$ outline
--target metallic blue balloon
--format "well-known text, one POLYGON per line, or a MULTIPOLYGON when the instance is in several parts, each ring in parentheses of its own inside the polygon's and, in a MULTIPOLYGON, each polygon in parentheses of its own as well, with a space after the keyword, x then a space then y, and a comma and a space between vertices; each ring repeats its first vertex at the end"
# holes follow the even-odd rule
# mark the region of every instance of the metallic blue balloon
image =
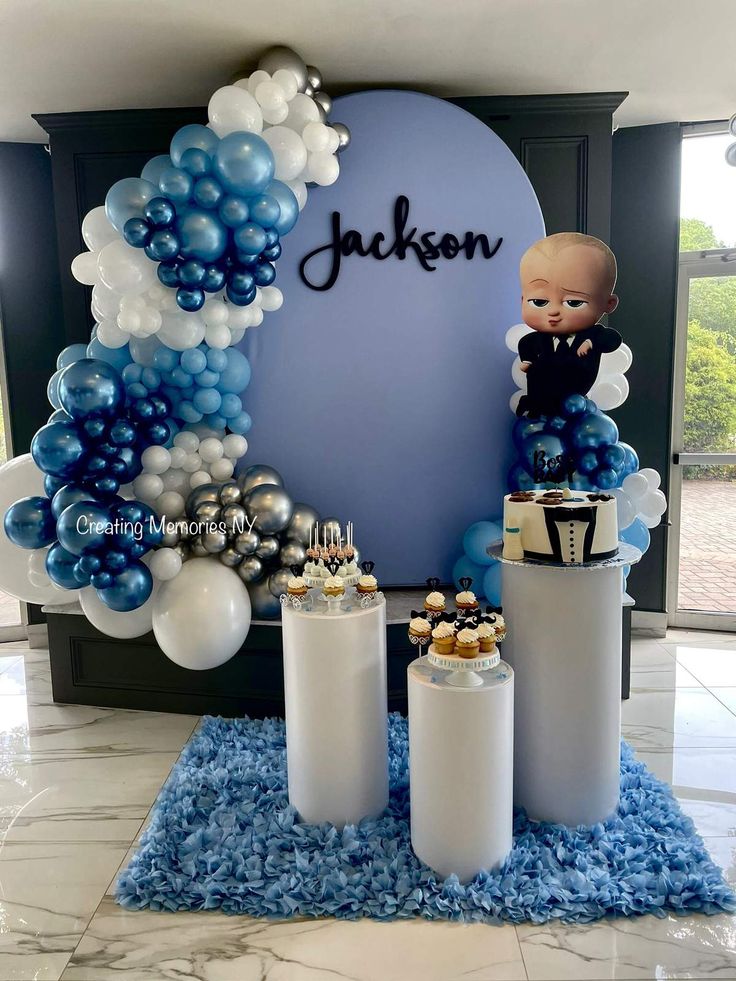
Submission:
POLYGON ((63 421, 68 423, 72 422, 71 417, 62 409, 56 409, 48 418, 46 423, 50 423, 59 421, 63 421))
POLYGON ((48 498, 39 496, 29 496, 21 499, 12 504, 7 510, 4 517, 4 527, 6 535, 14 544, 27 549, 34 549, 44 547, 56 539, 56 522, 51 509, 51 503, 48 498))
POLYGON ((85 447, 74 425, 62 422, 54 422, 44 426, 34 435, 31 445, 31 454, 39 469, 56 477, 70 478, 77 472, 85 456, 85 447))
POLYGON ((190 259, 181 263, 178 268, 179 283, 183 286, 189 288, 200 286, 204 281, 207 271, 207 267, 200 260, 190 259))
POLYGON ((266 246, 266 236, 262 227, 251 220, 235 230, 233 237, 235 245, 239 252, 245 253, 246 255, 257 256, 266 246))
POLYGON ((191 194, 193 186, 193 179, 187 172, 176 167, 170 167, 162 172, 159 179, 158 188, 162 194, 176 204, 185 205, 191 194))
POLYGON ((106 570, 114 574, 119 573, 125 569, 128 563, 127 555, 123 551, 115 550, 109 550, 104 557, 104 566, 106 570))
POLYGON ((212 165, 211 157, 203 150, 197 147, 189 147, 182 153, 179 166, 194 178, 202 177, 210 173, 212 165))
POLYGON ((262 258, 271 262, 278 260, 282 253, 282 249, 280 243, 278 243, 265 249, 260 254, 262 258))
POLYGON ((147 221, 143 218, 134 217, 127 220, 123 229, 123 236, 126 242, 133 247, 142 248, 148 244, 151 234, 151 229, 147 221))
POLYGON ((95 573, 90 576, 90 584, 97 590, 111 586, 113 581, 113 577, 111 573, 106 570, 102 570, 96 573, 95 573))
POLYGON ((161 228, 153 232, 149 241, 144 248, 145 254, 151 259, 155 261, 164 262, 175 259, 179 251, 180 245, 179 239, 173 230, 169 228, 161 228))
POLYGON ((276 272, 275 268, 271 262, 260 262, 255 266, 254 275, 256 284, 261 287, 269 285, 273 283, 276 277, 276 272))
POLYGON ((620 441, 618 445, 624 449, 625 457, 623 466, 618 479, 619 487, 627 475, 639 471, 639 459, 635 450, 627 443, 620 441))
POLYGON ((98 589, 97 594, 100 600, 111 609, 120 612, 129 612, 142 606, 151 595, 153 584, 152 576, 148 568, 141 561, 133 561, 128 567, 121 572, 113 576, 112 584, 106 588, 98 589))
POLYGON ((77 556, 81 556, 85 553, 106 548, 111 544, 111 532, 109 512, 107 508, 99 504, 85 501, 72 504, 61 513, 55 525, 59 541, 68 551, 77 556))
POLYGON ((241 268, 237 268, 230 273, 228 279, 228 283, 233 291, 240 294, 245 294, 252 290, 256 283, 256 281, 253 273, 246 269, 241 268))
POLYGON ((248 205, 251 219, 265 229, 273 227, 278 221, 281 214, 281 210, 279 202, 275 196, 266 193, 249 198, 248 205))
POLYGON ((163 172, 172 166, 171 157, 167 154, 154 156, 146 164, 141 173, 142 178, 158 186, 160 177, 163 172))
POLYGON ((199 259, 207 263, 213 262, 222 256, 227 246, 227 230, 216 216, 208 211, 197 208, 189 208, 178 215, 175 225, 180 245, 180 252, 183 257, 199 259))
POLYGON ((177 167, 181 166, 183 153, 190 148, 202 149, 209 157, 214 153, 220 141, 215 133, 207 127, 201 124, 189 124, 179 129, 172 138, 170 146, 170 154, 173 164, 177 167))
POLYGON ((612 445, 600 447, 597 455, 602 467, 611 468, 618 475, 623 469, 626 459, 626 454, 624 448, 621 444, 617 443, 612 445))
POLYGON ((582 395, 574 394, 567 397, 563 402, 562 411, 563 415, 569 418, 580 415, 587 411, 588 400, 582 395))
POLYGON ((266 193, 278 202, 281 214, 272 227, 281 235, 286 235, 295 225, 299 216, 299 208, 297 199, 292 190, 283 182, 275 180, 266 187, 266 193))
POLYGON ((64 348, 57 357, 56 366, 59 370, 80 359, 86 357, 86 351, 87 345, 78 343, 64 348))
POLYGON ((601 413, 586 413, 575 417, 571 426, 569 438, 571 445, 575 450, 580 451, 591 448, 596 449, 603 445, 612 445, 618 442, 618 430, 614 421, 609 417, 601 413))
POLYGON ((227 226, 231 228, 235 228, 243 224, 249 220, 249 210, 248 203, 244 198, 233 195, 227 195, 220 204, 218 213, 222 222, 227 226))
POLYGON ((235 132, 221 139, 214 153, 213 166, 214 173, 226 191, 236 195, 252 196, 264 192, 272 180, 274 172, 274 157, 268 144, 258 135, 247 132, 235 132))
POLYGON ((84 419, 92 415, 112 416, 125 404, 125 386, 119 373, 107 362, 94 359, 83 359, 69 366, 63 370, 59 383, 59 397, 63 408, 75 419, 84 419))
POLYGON ((518 463, 513 465, 509 471, 507 478, 507 485, 510 492, 518 490, 531 490, 540 489, 544 486, 539 483, 535 483, 524 467, 518 463))
POLYGON ((50 579, 57 585, 69 590, 74 590, 80 588, 80 581, 75 572, 78 562, 78 557, 70 552, 57 542, 51 546, 46 556, 45 567, 50 579))
POLYGON ((170 288, 176 288, 179 282, 178 277, 178 263, 174 261, 160 262, 157 271, 157 275, 160 282, 164 285, 170 288))
POLYGON ((578 456, 576 462, 576 469, 579 474, 587 475, 593 473, 598 467, 598 459, 596 453, 592 450, 588 450, 578 456))
POLYGON ((530 476, 534 476, 535 467, 543 465, 547 462, 565 454, 565 447, 559 437, 552 434, 538 433, 527 437, 522 441, 520 449, 520 461, 530 476))
POLYGON ((176 302, 181 309, 187 312, 195 312, 203 307, 205 300, 205 295, 203 290, 197 288, 191 289, 181 287, 177 289, 176 298, 176 302))
POLYGON ((613 468, 605 467, 599 467, 592 476, 591 479, 595 486, 602 490, 609 490, 615 487, 617 482, 617 473, 613 468))
POLYGON ((59 517, 64 510, 72 504, 84 501, 98 503, 97 499, 95 494, 84 487, 70 483, 60 488, 54 495, 51 501, 51 510, 55 519, 59 517))
POLYGON ((517 449, 520 449, 525 439, 530 436, 545 432, 546 426, 546 418, 532 419, 526 417, 516 418, 512 431, 512 440, 517 449))
POLYGON ((52 499, 55 494, 66 484, 66 481, 62 478, 47 474, 44 478, 44 490, 48 498, 52 499))
POLYGON ((144 209, 144 214, 147 221, 156 228, 164 228, 169 226, 173 222, 176 215, 176 210, 170 201, 166 198, 160 196, 156 196, 149 201, 144 209))
POLYGON ((148 180, 132 177, 122 179, 114 184, 108 192, 105 201, 105 212, 110 222, 117 231, 122 233, 126 222, 131 218, 142 218, 144 214, 144 207, 150 199, 158 194, 158 188, 148 180))
POLYGON ((201 288, 207 292, 215 293, 221 290, 225 286, 226 278, 226 272, 217 265, 210 265, 206 267, 206 273, 201 285, 201 288))
POLYGON ((213 209, 217 208, 224 195, 223 189, 216 179, 210 176, 204 176, 196 180, 193 191, 193 197, 196 204, 205 209, 213 209))

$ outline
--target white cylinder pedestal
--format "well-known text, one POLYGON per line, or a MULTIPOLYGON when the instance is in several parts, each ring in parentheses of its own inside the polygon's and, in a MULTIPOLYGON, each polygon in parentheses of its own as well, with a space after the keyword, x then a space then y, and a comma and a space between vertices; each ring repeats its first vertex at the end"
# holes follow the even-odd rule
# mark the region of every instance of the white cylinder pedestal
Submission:
POLYGON ((385 601, 380 597, 368 608, 339 613, 297 611, 287 604, 282 611, 288 782, 289 799, 303 821, 314 824, 329 822, 338 827, 359 822, 362 818, 378 816, 388 804, 388 759, 385 601))
POLYGON ((483 683, 474 687, 454 687, 446 682, 451 672, 437 669, 424 658, 413 661, 408 668, 408 680, 411 840, 414 853, 443 879, 454 872, 463 883, 469 881, 481 870, 500 866, 512 848, 513 819, 513 746, 514 674, 502 660, 497 668, 479 674, 483 683))
POLYGON ((615 812, 619 797, 621 656, 622 648, 622 568, 624 562, 636 562, 641 553, 623 546, 619 558, 583 566, 560 566, 528 561, 503 561, 503 614, 508 626, 503 655, 514 668, 516 681, 514 802, 525 809, 531 819, 575 826, 603 821, 615 812))

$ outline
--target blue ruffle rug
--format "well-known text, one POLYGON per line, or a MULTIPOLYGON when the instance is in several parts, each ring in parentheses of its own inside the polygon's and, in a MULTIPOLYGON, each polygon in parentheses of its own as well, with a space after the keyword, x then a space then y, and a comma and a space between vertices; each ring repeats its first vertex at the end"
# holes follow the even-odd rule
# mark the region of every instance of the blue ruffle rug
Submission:
POLYGON ((695 911, 710 913, 736 910, 736 899, 666 785, 654 778, 622 743, 620 807, 609 823, 575 829, 530 822, 522 812, 515 816, 514 849, 500 872, 480 874, 465 887, 453 876, 442 882, 415 857, 410 847, 407 722, 397 714, 390 716, 390 805, 382 817, 337 831, 332 825, 310 826, 297 823, 287 798, 285 731, 281 720, 226 720, 207 716, 181 755, 159 797, 139 849, 117 882, 117 902, 129 909, 201 910, 218 908, 228 913, 278 917, 311 916, 388 919, 417 916, 470 921, 590 921, 603 916, 695 911))

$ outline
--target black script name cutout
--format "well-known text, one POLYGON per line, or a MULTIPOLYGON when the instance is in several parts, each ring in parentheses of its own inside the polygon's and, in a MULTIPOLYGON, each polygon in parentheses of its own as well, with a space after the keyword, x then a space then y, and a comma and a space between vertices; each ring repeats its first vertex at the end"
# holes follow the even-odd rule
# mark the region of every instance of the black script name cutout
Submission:
POLYGON ((305 285, 316 291, 326 291, 334 286, 339 276, 342 259, 349 256, 370 257, 381 261, 394 257, 402 261, 412 254, 423 269, 431 273, 437 269, 436 262, 442 258, 451 260, 462 254, 469 261, 477 255, 487 260, 495 257, 504 239, 499 236, 492 245, 487 234, 467 231, 461 237, 447 232, 439 236, 435 230, 419 233, 417 227, 408 227, 410 204, 408 197, 401 195, 395 201, 393 213, 393 240, 389 245, 383 232, 376 232, 366 243, 359 231, 352 229, 343 232, 341 212, 333 211, 331 217, 331 240, 306 254, 299 264, 299 274, 305 285), (329 272, 321 283, 309 277, 308 268, 313 259, 323 254, 330 254, 331 262, 329 272))

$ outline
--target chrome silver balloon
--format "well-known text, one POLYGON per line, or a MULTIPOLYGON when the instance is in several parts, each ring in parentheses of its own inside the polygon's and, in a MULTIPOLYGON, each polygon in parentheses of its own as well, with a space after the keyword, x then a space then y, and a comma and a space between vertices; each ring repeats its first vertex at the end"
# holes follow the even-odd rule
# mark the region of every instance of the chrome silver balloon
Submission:
POLYGON ((218 502, 220 486, 215 483, 210 483, 201 485, 190 492, 186 501, 186 513, 190 518, 194 518, 196 509, 199 504, 206 501, 213 502, 218 502))
POLYGON ((291 577, 291 571, 287 568, 281 568, 272 573, 268 578, 268 587, 272 595, 278 598, 287 591, 287 586, 288 582, 291 577))
POLYGON ((315 102, 323 111, 326 117, 328 117, 333 105, 333 100, 325 91, 316 91, 313 97, 315 102))
POLYGON ((269 587, 269 580, 265 578, 257 582, 247 585, 251 603, 253 620, 264 619, 271 620, 279 618, 281 610, 279 599, 273 595, 269 587))
POLYGON ((337 150, 338 154, 349 147, 351 140, 351 133, 348 127, 342 123, 336 122, 330 124, 337 134, 340 142, 337 150))
POLYGON ((262 537, 255 554, 260 558, 266 561, 274 559, 279 553, 280 547, 278 539, 272 536, 262 537))
POLYGON ((323 80, 322 75, 318 68, 311 65, 307 65, 307 78, 308 84, 315 93, 322 88, 323 80))
POLYGON ((342 530, 340 522, 337 518, 331 517, 327 517, 320 521, 319 530, 319 538, 320 544, 326 543, 328 545, 333 541, 338 544, 342 530))
POLYGON ((182 537, 178 523, 169 522, 165 522, 164 527, 163 536, 161 542, 161 547, 173 548, 180 542, 182 537))
POLYGON ((310 534, 313 536, 315 524, 319 519, 319 514, 314 508, 304 503, 298 502, 294 503, 291 521, 285 530, 284 534, 288 539, 292 539, 306 546, 310 544, 310 534))
POLYGON ((296 77, 299 92, 303 92, 308 83, 308 72, 306 64, 294 50, 286 46, 278 45, 266 50, 259 60, 257 67, 272 75, 279 69, 290 69, 296 77))
POLYGON ((235 503, 231 503, 222 508, 221 520, 225 525, 227 532, 231 535, 237 535, 249 529, 248 521, 245 509, 242 505, 235 503))
POLYGON ((197 505, 194 516, 195 520, 204 524, 216 524, 221 520, 222 508, 219 502, 206 500, 197 505))
POLYGON ((255 554, 260 544, 260 537, 256 532, 250 531, 245 531, 236 535, 233 542, 233 546, 241 555, 246 556, 255 554))
POLYGON ((315 93, 315 91, 311 85, 307 84, 304 89, 303 95, 304 94, 313 97, 315 93))
POLYGON ((243 495, 243 496, 254 487, 263 484, 274 484, 283 488, 284 483, 283 479, 276 469, 266 465, 253 465, 240 474, 237 479, 237 483, 243 495))
POLYGON ((271 535, 284 530, 291 520, 293 512, 293 502, 282 486, 271 484, 262 483, 249 490, 244 496, 243 502, 249 519, 254 530, 263 535, 271 535))
POLYGON ((245 557, 237 567, 237 573, 244 582, 249 583, 255 583, 262 579, 264 574, 264 566, 260 559, 254 556, 245 557))
POLYGON ((184 542, 180 542, 173 546, 173 548, 181 558, 182 562, 186 562, 191 556, 192 558, 192 553, 189 544, 184 542))
POLYGON ((240 565, 244 559, 244 556, 235 550, 231 545, 218 554, 220 562, 229 567, 234 568, 240 565))
POLYGON ((240 504, 242 500, 242 492, 236 481, 230 481, 221 486, 219 493, 219 501, 224 507, 233 504, 240 504))
POLYGON ((216 530, 207 530, 202 532, 201 537, 202 545, 208 554, 217 554, 222 552, 228 547, 228 540, 227 535, 224 531, 216 530))
POLYGON ((205 557, 210 554, 203 544, 200 536, 196 536, 192 541, 190 545, 191 553, 192 557, 205 557))
POLYGON ((279 561, 283 567, 288 568, 293 565, 303 566, 307 559, 305 547, 300 542, 292 540, 288 540, 281 545, 279 556, 279 561))

